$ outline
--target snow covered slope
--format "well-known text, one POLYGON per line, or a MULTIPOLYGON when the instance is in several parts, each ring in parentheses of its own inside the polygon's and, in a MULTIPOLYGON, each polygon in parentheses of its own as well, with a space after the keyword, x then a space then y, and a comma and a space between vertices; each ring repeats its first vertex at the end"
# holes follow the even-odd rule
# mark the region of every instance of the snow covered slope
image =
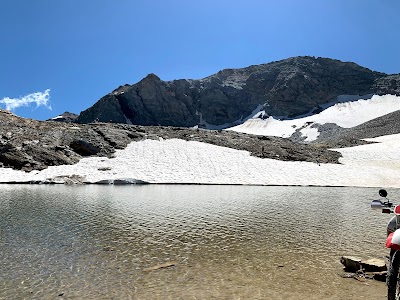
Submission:
POLYGON ((379 96, 375 95, 370 99, 361 99, 357 101, 350 101, 336 104, 324 110, 318 114, 291 120, 280 120, 270 117, 265 120, 256 117, 248 120, 242 124, 228 129, 234 131, 252 134, 261 135, 283 137, 288 138, 298 130, 305 137, 305 141, 308 142, 316 140, 319 134, 316 124, 320 124, 333 123, 344 128, 350 128, 395 111, 400 110, 400 97, 392 95, 379 96))
MULTIPOLYGON (((286 185, 347 186, 376 187, 393 187, 400 188, 400 133, 368 139, 375 143, 349 148, 334 149, 343 155, 339 164, 319 164, 311 162, 287 161, 254 157, 248 152, 195 141, 185 141, 180 139, 156 140, 150 139, 132 142, 124 150, 117 150, 114 158, 98 157, 84 158, 74 165, 51 166, 41 171, 24 172, 6 168, 0 168, 0 182, 46 182, 61 183, 76 182, 85 183, 112 182, 118 180, 129 182, 212 184, 286 185)), ((353 127, 400 109, 400 97, 387 95, 385 96, 374 96, 370 99, 338 103, 317 114, 299 119, 279 121, 272 118, 264 120, 258 118, 249 120, 243 124, 233 128, 233 130, 257 134, 288 137, 298 129, 310 140, 316 139, 319 133, 311 124, 333 123, 346 128, 353 127)))
POLYGON ((42 171, 35 171, 27 173, 6 168, 0 168, 0 177, 2 182, 16 181, 20 182, 39 181, 43 182, 47 181, 63 183, 71 176, 80 177, 83 181, 92 183, 104 180, 114 180, 118 179, 133 180, 139 180, 151 183, 169 183, 226 184, 283 185, 351 186, 374 187, 400 187, 400 135, 393 135, 371 140, 379 143, 337 150, 343 154, 342 164, 319 164, 307 162, 288 162, 270 159, 263 159, 251 156, 248 152, 192 141, 185 141, 177 139, 165 140, 146 140, 129 144, 126 149, 117 151, 115 158, 110 159, 98 157, 86 158, 74 165, 52 166, 42 171))

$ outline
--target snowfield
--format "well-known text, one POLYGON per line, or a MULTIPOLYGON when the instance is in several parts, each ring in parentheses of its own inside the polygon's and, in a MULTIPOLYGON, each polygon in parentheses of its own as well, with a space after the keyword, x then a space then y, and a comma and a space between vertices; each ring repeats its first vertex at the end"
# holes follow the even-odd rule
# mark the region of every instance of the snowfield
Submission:
POLYGON ((7 182, 16 181, 21 182, 54 180, 60 183, 64 182, 63 176, 79 175, 88 183, 94 183, 102 180, 119 179, 136 179, 151 183, 165 183, 222 184, 277 185, 355 186, 370 187, 400 187, 400 134, 371 139, 378 143, 337 150, 343 154, 342 164, 321 164, 305 162, 288 162, 270 159, 263 159, 250 156, 249 152, 236 150, 193 141, 185 141, 176 139, 155 141, 147 140, 130 143, 126 149, 117 151, 114 158, 85 158, 75 165, 59 166, 53 166, 41 171, 34 171, 30 173, 4 168, 0 169, 1 182, 7 182))
POLYGON ((306 137, 305 141, 309 142, 317 139, 319 133, 317 128, 310 127, 315 124, 319 124, 334 123, 341 127, 350 128, 395 111, 400 110, 400 97, 392 95, 379 96, 375 95, 370 99, 362 99, 355 101, 350 101, 341 103, 342 99, 338 97, 338 103, 324 110, 318 114, 291 120, 280 120, 269 117, 266 121, 256 117, 248 120, 242 124, 228 129, 231 130, 246 133, 261 135, 283 137, 290 137, 298 128, 304 137, 306 137))
MULTIPOLYGON (((88 183, 97 183, 101 181, 123 180, 132 181, 138 180, 151 183, 198 184, 236 184, 259 185, 293 185, 387 187, 400 188, 400 133, 367 140, 375 143, 349 148, 333 149, 343 154, 339 164, 322 164, 306 162, 292 162, 252 157, 249 152, 227 148, 199 142, 175 139, 165 140, 145 140, 131 143, 123 150, 116 151, 114 158, 96 157, 85 158, 75 165, 53 166, 41 171, 35 171, 28 173, 7 168, 0 168, 0 182, 6 183, 15 182, 45 182, 66 183, 71 182, 71 177, 76 181, 88 183)), ((282 136, 293 134, 295 128, 304 127, 302 132, 310 139, 314 139, 319 135, 315 128, 310 128, 310 123, 335 123, 343 127, 352 127, 383 115, 400 109, 400 97, 388 95, 384 96, 374 96, 370 99, 336 104, 318 114, 300 119, 281 121, 270 118, 266 120, 252 119, 232 129, 255 134, 282 136)))

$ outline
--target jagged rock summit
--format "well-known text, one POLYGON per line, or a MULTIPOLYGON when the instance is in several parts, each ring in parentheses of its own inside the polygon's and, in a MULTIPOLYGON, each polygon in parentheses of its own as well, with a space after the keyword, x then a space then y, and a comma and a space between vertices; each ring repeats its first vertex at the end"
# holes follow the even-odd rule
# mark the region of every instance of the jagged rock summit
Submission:
POLYGON ((150 74, 136 84, 121 86, 109 94, 103 97, 91 107, 81 113, 77 119, 77 123, 105 122, 135 124, 140 125, 156 125, 190 127, 199 125, 212 129, 221 129, 242 123, 246 118, 256 111, 264 110, 268 115, 286 117, 294 117, 310 111, 316 108, 320 105, 331 101, 340 95, 393 94, 400 95, 400 75, 390 75, 369 70, 354 63, 325 58, 318 58, 305 56, 290 58, 283 60, 260 65, 255 65, 240 69, 226 69, 208 77, 198 80, 183 79, 170 81, 163 81, 154 74, 150 74))

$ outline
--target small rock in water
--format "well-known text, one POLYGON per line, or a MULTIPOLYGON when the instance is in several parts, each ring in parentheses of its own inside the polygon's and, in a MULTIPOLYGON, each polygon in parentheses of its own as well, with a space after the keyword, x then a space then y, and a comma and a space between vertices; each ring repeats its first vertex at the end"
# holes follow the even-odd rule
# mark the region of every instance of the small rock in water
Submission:
POLYGON ((171 267, 176 265, 178 263, 174 261, 170 261, 172 262, 168 262, 161 264, 151 267, 143 269, 143 271, 151 271, 160 269, 165 268, 171 267))
POLYGON ((115 251, 115 249, 113 247, 109 246, 105 246, 104 248, 103 246, 103 251, 107 251, 105 252, 111 251, 115 251))

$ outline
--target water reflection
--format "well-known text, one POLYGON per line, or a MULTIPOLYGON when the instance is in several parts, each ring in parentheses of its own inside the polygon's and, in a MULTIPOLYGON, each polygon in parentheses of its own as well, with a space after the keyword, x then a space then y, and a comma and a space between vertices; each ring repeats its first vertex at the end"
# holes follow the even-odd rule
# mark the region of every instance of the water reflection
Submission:
MULTIPOLYGON (((0 299, 53 299, 58 296, 70 299, 283 299, 290 299, 292 293, 309 293, 308 299, 318 299, 314 289, 329 284, 330 290, 344 284, 336 274, 340 269, 338 257, 344 254, 360 254, 377 257, 387 254, 383 247, 387 217, 369 210, 369 202, 376 193, 375 189, 340 188, 268 187, 234 186, 175 186, 171 185, 141 186, 3 186, 1 188, 0 215, 0 299), (144 273, 143 269, 168 261, 177 261, 177 267, 144 273)), ((337 299, 344 299, 338 290, 337 299)))

